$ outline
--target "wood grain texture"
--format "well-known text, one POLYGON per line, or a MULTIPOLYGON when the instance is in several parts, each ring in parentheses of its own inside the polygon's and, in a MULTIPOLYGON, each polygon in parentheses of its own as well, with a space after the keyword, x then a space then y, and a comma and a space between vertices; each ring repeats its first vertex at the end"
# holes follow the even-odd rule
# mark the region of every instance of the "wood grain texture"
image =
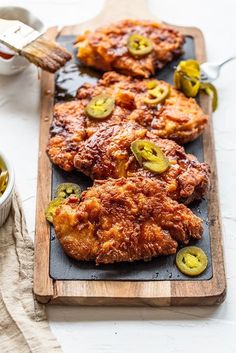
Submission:
MULTIPOLYGON (((37 197, 36 210, 36 221, 35 244, 34 280, 34 290, 37 295, 39 301, 45 303, 49 301, 54 296, 53 281, 49 276, 49 272, 48 268, 49 264, 50 237, 49 235, 50 229, 48 224, 45 220, 45 207, 49 202, 51 198, 51 164, 46 155, 45 149, 48 141, 48 135, 52 117, 54 90, 54 75, 47 73, 43 71, 41 78, 41 104, 40 127, 39 142, 38 165, 37 197)), ((57 28, 50 28, 47 33, 48 38, 54 39, 57 33, 57 28)))
MULTIPOLYGON (((42 75, 42 88, 41 95, 42 99, 40 129, 37 202, 36 222, 35 260, 34 291, 38 300, 43 303, 89 305, 130 305, 139 306, 143 305, 152 306, 187 305, 208 305, 219 304, 224 300, 226 292, 226 284, 224 267, 222 237, 218 196, 214 143, 211 118, 203 136, 204 150, 204 160, 210 164, 212 170, 211 187, 209 194, 209 223, 211 242, 213 274, 212 279, 205 281, 150 281, 146 282, 82 281, 54 281, 49 276, 49 255, 50 239, 49 228, 44 216, 44 210, 50 199, 51 185, 51 165, 45 151, 48 139, 49 128, 52 115, 54 84, 54 76, 45 72, 42 75)), ((90 21, 77 25, 65 27, 60 31, 60 35, 75 35, 87 29, 93 29, 99 26, 124 18, 132 18, 153 19, 152 15, 148 10, 146 0, 129 1, 125 0, 107 0, 104 8, 98 16, 90 21)), ((195 42, 196 57, 201 63, 206 60, 204 39, 200 30, 195 28, 171 26, 186 35, 193 37, 195 42)), ((209 98, 205 95, 200 96, 200 102, 205 112, 211 115, 211 108, 209 98)), ((59 34, 55 28, 51 28, 47 34, 52 38, 59 34)))

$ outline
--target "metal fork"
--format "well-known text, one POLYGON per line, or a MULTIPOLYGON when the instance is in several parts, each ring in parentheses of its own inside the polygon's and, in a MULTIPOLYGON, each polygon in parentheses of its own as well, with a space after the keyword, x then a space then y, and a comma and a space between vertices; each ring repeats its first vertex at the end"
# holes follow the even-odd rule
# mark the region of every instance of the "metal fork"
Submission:
POLYGON ((232 60, 236 59, 236 55, 235 55, 213 63, 207 62, 200 65, 201 73, 201 81, 204 82, 212 82, 218 78, 221 70, 222 66, 232 60))

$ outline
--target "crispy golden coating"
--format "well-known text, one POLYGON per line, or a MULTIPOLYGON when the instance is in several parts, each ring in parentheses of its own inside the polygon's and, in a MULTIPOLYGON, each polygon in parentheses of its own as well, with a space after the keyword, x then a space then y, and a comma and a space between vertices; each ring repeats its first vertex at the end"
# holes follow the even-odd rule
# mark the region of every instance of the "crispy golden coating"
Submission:
POLYGON ((74 167, 73 161, 74 157, 78 150, 79 143, 86 139, 85 124, 85 119, 84 108, 80 101, 74 101, 70 102, 62 103, 57 103, 54 108, 54 113, 53 120, 50 131, 50 137, 47 148, 47 152, 51 161, 65 170, 68 171, 72 170, 74 167))
MULTIPOLYGON (((148 129, 160 137, 171 139, 180 144, 183 144, 194 140, 202 133, 208 121, 208 115, 205 114, 195 100, 195 99, 186 97, 183 93, 170 86, 170 93, 168 97, 163 103, 153 107, 144 103, 144 98, 148 92, 147 83, 154 80, 152 79, 148 79, 140 80, 118 74, 114 72, 107 72, 99 82, 99 86, 103 86, 105 91, 106 87, 107 87, 116 94, 116 100, 119 100, 119 94, 122 98, 126 93, 126 106, 133 104, 132 112, 127 119, 135 121, 148 129)), ((159 81, 164 85, 169 85, 163 81, 159 81)))
POLYGON ((176 252, 178 244, 187 244, 190 239, 200 239, 203 231, 202 221, 185 206, 167 197, 162 185, 148 178, 123 178, 116 180, 112 179, 98 183, 83 193, 80 202, 76 198, 68 199, 57 211, 53 221, 55 228, 56 234, 65 252, 74 259, 87 261, 94 260, 98 264, 120 262, 120 261, 149 260, 156 256, 172 254, 176 252))
POLYGON ((148 77, 153 74, 157 69, 161 69, 165 64, 171 61, 182 53, 182 47, 184 43, 184 36, 175 30, 162 24, 150 21, 142 20, 135 20, 127 19, 106 27, 100 28, 92 32, 88 31, 78 37, 76 41, 79 48, 78 53, 78 58, 86 65, 104 71, 116 70, 127 75, 135 76, 148 77), (127 45, 128 37, 133 33, 141 35, 151 40, 154 49, 148 54, 141 57, 134 56, 128 52, 127 45))
MULTIPOLYGON (((64 170, 69 171, 74 168, 73 163, 74 156, 80 147, 80 142, 87 139, 101 127, 113 124, 122 124, 127 121, 135 121, 140 125, 146 128, 162 138, 169 138, 174 140, 181 144, 195 139, 203 130, 207 124, 208 116, 206 116, 193 98, 188 98, 171 86, 170 95, 163 103, 155 107, 148 106, 143 102, 144 98, 147 94, 147 83, 151 80, 139 80, 124 76, 114 72, 110 72, 103 75, 96 85, 92 85, 87 83, 81 86, 77 93, 77 99, 73 101, 62 103, 57 103, 54 108, 54 115, 51 130, 51 137, 49 141, 47 152, 52 162, 58 165, 64 170), (103 120, 99 119, 92 119, 87 116, 85 112, 85 107, 93 97, 102 93, 109 94, 115 98, 115 108, 111 116, 103 120)), ((162 82, 163 85, 167 84, 162 82)))
MULTIPOLYGON (((112 113, 108 118, 104 119, 93 119, 89 117, 83 112, 85 119, 85 126, 86 134, 87 138, 97 131, 101 126, 106 126, 115 123, 120 123, 126 120, 131 113, 135 107, 134 103, 127 99, 126 95, 121 96, 119 88, 109 84, 105 85, 99 80, 96 85, 92 85, 88 83, 83 84, 77 91, 77 98, 82 104, 85 109, 92 97, 102 94, 106 94, 111 96, 115 98, 115 107, 112 113)), ((129 94, 129 92, 126 93, 129 94)))
POLYGON ((81 89, 81 99, 62 103, 55 104, 52 124, 50 130, 50 137, 47 148, 48 155, 51 161, 66 171, 70 171, 74 169, 74 165, 73 163, 74 157, 80 147, 80 143, 85 140, 95 132, 96 132, 98 128, 111 123, 121 123, 122 119, 126 117, 130 110, 129 111, 123 107, 116 105, 112 115, 108 120, 100 121, 101 120, 90 119, 85 112, 85 108, 92 96, 102 93, 104 87, 96 87, 90 86, 86 89, 86 83, 81 89), (86 93, 86 97, 83 97, 84 90, 86 93))
POLYGON ((81 144, 80 150, 75 157, 74 163, 76 168, 93 179, 101 179, 140 176, 148 177, 160 181, 165 185, 168 196, 176 200, 186 203, 202 198, 207 192, 209 184, 209 176, 210 172, 209 167, 206 163, 201 163, 192 155, 186 154, 183 148, 178 145, 173 141, 159 138, 137 124, 132 122, 128 122, 121 125, 113 125, 108 128, 105 127, 100 129, 92 136, 87 140, 81 144), (170 163, 170 168, 162 174, 153 173, 141 167, 131 151, 130 147, 132 142, 139 139, 151 141, 155 143, 163 152, 167 157, 170 163))

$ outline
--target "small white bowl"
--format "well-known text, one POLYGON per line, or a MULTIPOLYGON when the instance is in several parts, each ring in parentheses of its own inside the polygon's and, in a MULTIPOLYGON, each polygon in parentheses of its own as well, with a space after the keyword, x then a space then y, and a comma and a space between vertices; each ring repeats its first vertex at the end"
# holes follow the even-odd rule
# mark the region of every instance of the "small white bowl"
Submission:
POLYGON ((0 157, 3 162, 5 165, 9 175, 9 178, 7 186, 5 191, 1 197, 0 198, 0 227, 3 225, 7 218, 9 214, 11 206, 15 182, 14 171, 12 166, 3 154, 4 153, 0 152, 0 157))
MULTIPOLYGON (((0 8, 0 18, 8 20, 18 20, 22 22, 40 32, 44 32, 45 28, 41 20, 36 17, 26 9, 20 7, 4 6, 0 8)), ((0 56, 0 75, 12 75, 22 71, 30 64, 25 58, 16 54, 12 57, 8 59, 4 59, 4 58, 0 56)), ((9 54, 15 53, 1 44, 0 50, 2 53, 9 54)))

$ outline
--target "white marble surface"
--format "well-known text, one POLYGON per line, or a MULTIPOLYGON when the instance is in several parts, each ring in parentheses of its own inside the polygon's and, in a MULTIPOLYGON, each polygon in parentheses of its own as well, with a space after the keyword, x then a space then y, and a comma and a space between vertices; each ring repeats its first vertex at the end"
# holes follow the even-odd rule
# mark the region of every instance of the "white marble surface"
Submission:
MULTIPOLYGON (((235 105, 236 61, 228 65, 223 71, 221 77, 216 83, 219 91, 220 105, 213 118, 219 179, 220 195, 224 236, 224 243, 228 288, 227 300, 220 307, 176 308, 97 308, 75 307, 48 307, 48 314, 51 326, 65 353, 97 353, 101 352, 118 353, 132 352, 141 353, 145 351, 152 353, 156 352, 195 353, 199 352, 230 353, 236 352, 236 341, 234 335, 236 331, 236 220, 235 186, 236 182, 236 126, 235 105)), ((4 151, 14 163, 17 186, 22 199, 30 235, 34 235, 35 204, 39 115, 39 82, 37 78, 37 71, 32 65, 25 72, 10 78, 0 76, 0 149, 4 151)), ((171 23, 200 27, 205 35, 209 60, 214 60, 228 54, 236 53, 236 27, 235 20, 236 4, 234 0, 217 1, 187 0, 150 0, 149 5, 153 13, 160 18, 171 23)), ((1 0, 0 5, 15 5, 27 7, 43 20, 48 25, 77 23, 89 19, 98 13, 102 7, 104 0, 29 0, 7 1, 1 0)))

